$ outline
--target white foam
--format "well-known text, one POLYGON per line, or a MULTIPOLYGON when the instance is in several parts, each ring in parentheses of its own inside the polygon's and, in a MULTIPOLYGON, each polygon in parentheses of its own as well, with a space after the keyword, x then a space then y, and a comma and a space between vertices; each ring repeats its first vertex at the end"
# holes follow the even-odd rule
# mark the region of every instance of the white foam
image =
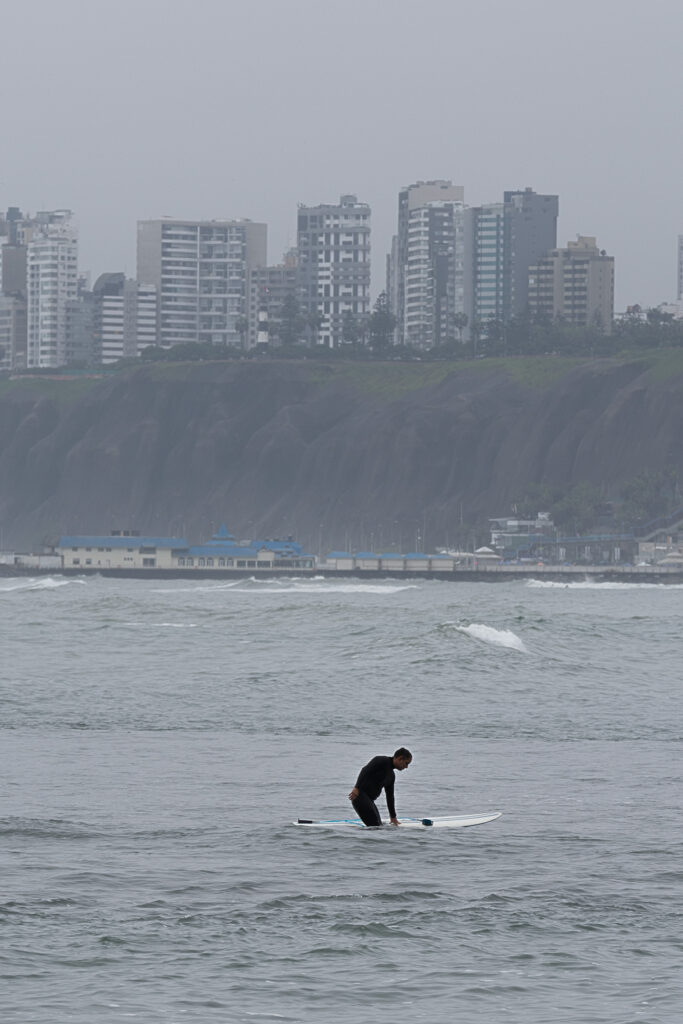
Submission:
POLYGON ((458 631, 467 635, 475 639, 489 644, 519 651, 527 654, 527 649, 520 637, 510 630, 499 630, 485 624, 473 623, 468 626, 457 626, 458 631))
POLYGON ((71 579, 47 577, 39 578, 29 577, 31 578, 14 579, 6 585, 0 586, 0 592, 31 591, 52 590, 73 584, 78 584, 85 585, 86 581, 81 579, 71 579))
POLYGON ((186 587, 170 587, 158 588, 151 591, 154 593, 163 594, 184 593, 209 592, 213 591, 218 592, 235 588, 246 581, 240 579, 230 581, 217 581, 204 585, 197 585, 186 587))
MULTIPOLYGON (((289 593, 336 593, 345 594, 349 593, 370 594, 392 594, 407 590, 418 589, 415 585, 376 585, 364 583, 344 584, 333 583, 326 585, 309 583, 305 584, 296 584, 292 586, 279 586, 269 590, 263 589, 258 593, 275 593, 279 595, 289 593)), ((271 584, 276 581, 270 580, 271 584)), ((264 580, 263 583, 269 582, 264 580)))
POLYGON ((564 590, 568 589, 587 590, 613 590, 622 591, 637 589, 683 589, 683 584, 678 584, 646 582, 631 582, 584 580, 573 580, 565 582, 557 581, 551 581, 531 579, 526 581, 526 586, 535 589, 559 589, 564 590))
POLYGON ((146 620, 144 621, 127 621, 121 624, 127 627, 143 627, 147 630, 155 627, 160 628, 164 627, 169 628, 198 628, 198 624, 194 623, 181 623, 169 622, 151 623, 146 620))

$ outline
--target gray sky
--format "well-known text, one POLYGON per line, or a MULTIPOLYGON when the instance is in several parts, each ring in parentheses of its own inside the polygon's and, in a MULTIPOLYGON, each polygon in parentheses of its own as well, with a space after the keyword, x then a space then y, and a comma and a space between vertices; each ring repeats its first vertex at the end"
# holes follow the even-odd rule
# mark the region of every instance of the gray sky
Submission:
POLYGON ((395 229, 397 190, 415 180, 442 177, 464 185, 468 204, 501 200, 503 189, 528 186, 560 196, 559 244, 579 233, 591 235, 616 259, 617 309, 636 301, 649 305, 675 298, 677 233, 683 232, 682 7, 678 0, 460 0, 50 0, 2 0, 0 17, 0 205, 29 209, 71 207, 79 216, 82 269, 135 271, 136 219, 162 217, 247 217, 268 222, 270 263, 295 241, 296 203, 334 202, 342 192, 354 192, 373 207, 373 264, 375 292, 383 286, 384 257, 395 229))

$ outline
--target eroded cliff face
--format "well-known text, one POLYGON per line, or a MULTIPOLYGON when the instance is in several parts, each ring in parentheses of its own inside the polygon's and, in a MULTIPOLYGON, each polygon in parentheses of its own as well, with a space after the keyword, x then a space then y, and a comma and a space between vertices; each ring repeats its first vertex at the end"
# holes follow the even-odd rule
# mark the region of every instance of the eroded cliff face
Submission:
POLYGON ((64 382, 8 383, 0 395, 0 523, 3 547, 29 547, 64 533, 103 533, 128 526, 153 535, 183 535, 193 541, 209 535, 223 521, 238 537, 294 535, 312 549, 338 547, 432 547, 446 542, 459 521, 503 514, 531 481, 604 484, 608 493, 643 469, 674 466, 683 477, 683 367, 663 376, 644 358, 557 365, 556 376, 543 386, 525 381, 523 360, 514 365, 483 361, 478 365, 402 364, 229 363, 143 367, 85 387, 78 396, 64 395, 64 382))

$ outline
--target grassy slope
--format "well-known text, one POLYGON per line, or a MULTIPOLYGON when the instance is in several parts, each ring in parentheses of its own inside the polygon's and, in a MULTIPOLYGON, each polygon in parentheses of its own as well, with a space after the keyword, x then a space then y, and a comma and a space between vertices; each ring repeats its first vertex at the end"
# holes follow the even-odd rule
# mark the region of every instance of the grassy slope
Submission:
MULTIPOLYGON (((323 384, 335 380, 385 401, 397 399, 406 394, 437 385, 450 375, 472 375, 505 374, 517 383, 536 389, 545 389, 583 363, 595 362, 582 357, 546 356, 530 356, 450 362, 331 362, 283 363, 288 371, 299 372, 313 382, 323 384)), ((62 407, 77 403, 87 392, 101 383, 101 378, 69 377, 65 374, 59 378, 35 377, 0 380, 0 399, 11 397, 40 399, 51 398, 62 407)), ((683 377, 683 350, 670 349, 661 351, 624 353, 603 361, 607 365, 613 366, 623 362, 640 361, 655 384, 683 377)), ((189 384, 200 377, 206 382, 207 363, 160 363, 145 365, 144 372, 161 383, 186 379, 189 384)), ((221 368, 228 367, 237 372, 240 364, 220 362, 216 364, 216 381, 221 379, 221 368)), ((278 364, 273 362, 262 363, 264 371, 273 371, 278 364)), ((138 367, 121 371, 124 375, 141 371, 138 367)), ((117 375, 109 371, 106 375, 108 380, 117 375)))

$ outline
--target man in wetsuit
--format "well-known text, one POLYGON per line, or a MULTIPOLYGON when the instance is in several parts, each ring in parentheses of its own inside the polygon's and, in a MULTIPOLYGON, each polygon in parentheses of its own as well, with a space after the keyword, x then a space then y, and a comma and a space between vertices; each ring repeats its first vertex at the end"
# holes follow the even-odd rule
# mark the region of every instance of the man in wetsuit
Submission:
POLYGON ((383 824, 375 802, 384 788, 391 824, 396 826, 400 824, 396 816, 394 797, 395 770, 404 771, 412 761, 412 753, 402 746, 392 756, 376 756, 362 768, 355 786, 349 794, 353 808, 366 826, 375 827, 383 824))

